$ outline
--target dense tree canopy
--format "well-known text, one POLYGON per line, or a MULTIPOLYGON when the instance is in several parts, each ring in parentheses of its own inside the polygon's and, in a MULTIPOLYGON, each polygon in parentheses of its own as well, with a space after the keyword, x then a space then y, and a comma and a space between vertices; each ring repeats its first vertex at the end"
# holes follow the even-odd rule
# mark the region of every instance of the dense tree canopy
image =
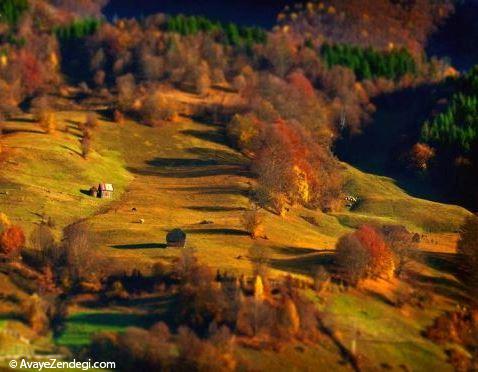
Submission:
POLYGON ((94 18, 87 17, 85 18, 76 20, 69 24, 65 26, 59 26, 54 28, 53 31, 60 41, 69 41, 82 38, 83 37, 91 35, 97 31, 101 24, 101 20, 94 18))
POLYGON ((27 10, 29 5, 27 0, 2 0, 0 3, 0 22, 4 22, 10 25, 14 25, 18 23, 19 20, 23 13, 27 10))
POLYGON ((478 67, 476 67, 467 74, 456 81, 456 90, 445 110, 434 118, 424 123, 422 130, 422 140, 425 142, 437 147, 445 147, 460 153, 469 153, 478 136, 478 67))
POLYGON ((384 77, 390 79, 397 79, 407 74, 416 74, 416 64, 410 53, 405 49, 386 51, 381 51, 370 48, 364 48, 346 44, 333 44, 335 45, 324 44, 321 49, 321 53, 326 63, 329 67, 340 65, 352 69, 359 79, 364 80, 377 77, 384 77))
POLYGON ((264 43, 267 38, 267 34, 265 30, 257 27, 240 27, 233 23, 224 24, 219 22, 214 22, 207 18, 200 16, 185 16, 180 14, 175 16, 169 16, 165 26, 165 31, 174 32, 178 33, 184 36, 197 34, 199 32, 204 32, 217 35, 221 41, 229 45, 238 46, 242 45, 251 46, 256 43, 264 43))

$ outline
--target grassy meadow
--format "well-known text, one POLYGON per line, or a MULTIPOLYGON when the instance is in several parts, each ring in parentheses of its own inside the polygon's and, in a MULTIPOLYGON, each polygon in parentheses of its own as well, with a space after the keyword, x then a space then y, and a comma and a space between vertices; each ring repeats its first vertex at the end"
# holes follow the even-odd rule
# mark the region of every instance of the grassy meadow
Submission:
MULTIPOLYGON (((326 325, 337 331, 336 337, 348 346, 357 338, 357 347, 370 361, 393 361, 393 368, 420 366, 421 370, 441 370, 446 358, 441 348, 421 337, 421 332, 434 316, 451 306, 452 277, 440 271, 440 258, 433 260, 433 254, 454 254, 458 228, 469 212, 460 207, 438 203, 410 196, 390 178, 365 173, 344 163, 346 192, 359 198, 359 204, 351 210, 328 214, 293 205, 284 218, 263 210, 265 236, 253 241, 241 225, 241 216, 250 206, 250 194, 255 182, 248 170, 248 159, 228 145, 223 127, 182 117, 176 122, 150 127, 129 120, 120 125, 102 117, 94 134, 92 155, 85 160, 80 153, 78 123, 86 119, 86 112, 57 112, 58 130, 53 134, 44 134, 29 116, 7 121, 0 201, 0 209, 29 232, 44 214, 54 219, 57 231, 78 219, 86 218, 91 228, 98 254, 125 270, 139 269, 146 273, 158 261, 169 263, 181 253, 178 249, 165 247, 165 236, 171 229, 179 227, 188 233, 187 245, 195 248, 200 261, 214 268, 236 273, 247 273, 251 271, 250 249, 257 244, 267 249, 272 276, 288 274, 309 278, 315 268, 329 263, 338 237, 367 222, 401 224, 422 235, 422 249, 430 253, 430 262, 420 263, 425 279, 444 281, 444 290, 435 296, 436 309, 421 311, 393 308, 387 300, 396 295, 394 285, 387 284, 385 292, 372 288, 367 292, 343 291, 337 286, 329 295, 315 299, 320 310, 324 312, 326 325), (85 191, 98 182, 114 183, 114 200, 101 200, 88 196, 85 191)), ((100 331, 121 331, 130 326, 146 327, 168 314, 168 301, 157 299, 150 304, 127 303, 103 309, 77 308, 67 318, 64 331, 54 339, 54 343, 74 349, 88 344, 91 336, 100 331), (152 308, 156 309, 153 317, 149 314, 152 308)), ((347 370, 351 367, 343 363, 337 346, 326 338, 316 345, 302 344, 289 345, 279 356, 273 352, 240 347, 237 352, 239 358, 254 363, 259 369, 285 371, 292 363, 299 369, 307 369, 311 362, 334 366, 332 370, 347 370)), ((4 276, 1 287, 24 296, 13 281, 4 276)), ((4 308, 0 328, 19 322, 8 317, 10 309, 4 308)))

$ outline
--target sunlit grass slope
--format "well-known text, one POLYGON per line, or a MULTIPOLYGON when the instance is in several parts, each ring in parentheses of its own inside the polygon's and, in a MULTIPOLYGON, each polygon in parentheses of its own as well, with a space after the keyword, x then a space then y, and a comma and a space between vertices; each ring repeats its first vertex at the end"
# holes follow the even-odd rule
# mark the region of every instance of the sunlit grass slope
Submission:
MULTIPOLYGON (((255 182, 248 170, 248 160, 228 145, 223 127, 199 122, 186 118, 154 128, 128 121, 121 126, 103 119, 95 132, 93 152, 87 161, 80 156, 78 122, 85 119, 86 112, 58 112, 59 131, 52 135, 42 133, 28 117, 6 123, 7 135, 2 139, 5 149, 0 176, 0 210, 11 216, 14 221, 28 230, 45 214, 56 219, 58 229, 80 218, 87 217, 99 254, 116 259, 126 268, 146 271, 157 261, 170 262, 181 250, 165 247, 165 236, 169 230, 179 227, 188 232, 187 244, 195 248, 201 261, 215 268, 242 273, 250 271, 250 248, 259 245, 265 247, 270 257, 272 273, 310 274, 320 264, 330 262, 330 253, 339 237, 363 223, 372 222, 405 224, 410 230, 432 237, 423 240, 422 247, 427 251, 453 252, 456 239, 456 231, 469 212, 462 208, 415 198, 405 193, 392 179, 368 174, 344 164, 345 188, 347 193, 360 198, 360 203, 352 210, 328 214, 295 206, 282 218, 264 210, 265 237, 253 241, 242 228, 241 217, 250 206, 249 196, 255 182), (86 196, 82 191, 102 181, 114 184, 116 191, 112 202, 86 196)), ((352 291, 332 293, 319 305, 327 315, 325 319, 348 347, 356 331, 360 331, 358 349, 378 367, 382 361, 398 368, 418 366, 422 369, 437 369, 446 359, 441 349, 422 338, 420 333, 436 314, 405 314, 373 294, 352 291)), ((66 323, 66 329, 56 342, 74 348, 88 343, 91 335, 102 330, 120 331, 129 326, 149 326, 148 311, 138 312, 131 308, 117 309, 108 308, 96 313, 88 310, 72 313, 66 323)), ((349 369, 348 364, 339 364, 341 358, 335 346, 325 339, 317 345, 289 345, 279 356, 273 352, 239 348, 238 355, 247 360, 253 360, 258 369, 281 371, 294 364, 300 370, 319 363, 341 369, 349 369)), ((17 291, 7 277, 0 288, 17 291)), ((12 319, 0 317, 0 326, 10 324, 12 319)), ((439 299, 440 310, 449 303, 439 299)), ((13 309, 3 309, 5 315, 13 309)))
POLYGON ((122 126, 102 119, 94 135, 93 153, 85 161, 80 154, 78 123, 85 120, 86 112, 57 112, 58 130, 55 134, 44 134, 28 116, 7 123, 3 141, 6 152, 2 167, 0 190, 0 209, 28 230, 43 214, 53 217, 60 228, 82 217, 93 216, 90 221, 95 238, 105 255, 118 258, 130 265, 150 265, 158 259, 169 260, 178 254, 178 250, 164 247, 166 232, 178 226, 188 232, 188 244, 196 248, 200 259, 214 267, 230 270, 248 270, 250 266, 247 256, 252 245, 266 246, 272 259, 291 259, 310 255, 317 251, 332 249, 338 237, 363 223, 369 222, 405 224, 411 231, 450 234, 456 231, 468 212, 460 207, 431 202, 409 196, 389 178, 367 174, 345 164, 345 192, 360 198, 360 202, 354 210, 331 214, 295 207, 283 218, 264 211, 265 239, 251 240, 241 225, 241 216, 250 205, 249 196, 255 182, 247 168, 248 160, 229 146, 222 127, 193 121, 186 118, 154 129, 129 120, 122 126), (90 197, 83 192, 91 186, 102 181, 115 184, 115 200, 111 202, 90 197))
POLYGON ((375 221, 379 223, 389 223, 405 225, 413 232, 436 233, 457 232, 465 217, 471 214, 464 209, 458 206, 443 204, 413 197, 405 193, 391 178, 363 173, 359 170, 346 164, 345 181, 346 190, 352 195, 359 197, 359 202, 352 212, 335 214, 343 225, 355 227, 366 221, 375 221))
POLYGON ((411 197, 396 185, 392 179, 364 173, 345 164, 345 187, 347 193, 360 197, 361 202, 354 210, 331 214, 295 207, 283 218, 263 210, 266 239, 251 240, 241 225, 241 216, 250 205, 249 196, 255 181, 247 169, 248 160, 228 145, 223 128, 182 118, 179 122, 166 124, 159 128, 149 128, 130 121, 122 127, 112 127, 109 132, 102 132, 100 143, 123 154, 128 169, 135 177, 124 196, 105 213, 97 215, 90 220, 102 250, 106 255, 145 267, 159 259, 168 260, 178 255, 179 250, 164 247, 166 232, 178 226, 188 232, 188 244, 196 249, 200 259, 212 266, 228 270, 244 271, 250 268, 248 257, 250 248, 255 245, 265 246, 273 260, 309 257, 317 251, 332 250, 338 237, 363 223, 371 222, 404 224, 414 232, 454 233, 469 212, 460 207, 441 204, 411 197))
MULTIPOLYGON (((2 157, 0 177, 0 211, 6 213, 17 223, 28 230, 36 223, 43 214, 52 217, 60 228, 82 217, 89 216, 106 204, 103 200, 91 198, 83 193, 93 185, 103 181, 114 183, 119 196, 131 177, 125 168, 122 154, 107 147, 99 147, 93 144, 94 150, 86 160, 81 156, 78 123, 85 120, 86 112, 57 113, 58 129, 54 134, 45 134, 29 116, 6 122, 4 130, 6 133, 2 140, 5 151, 2 157)), ((108 132, 113 123, 101 122, 99 131, 108 132)))

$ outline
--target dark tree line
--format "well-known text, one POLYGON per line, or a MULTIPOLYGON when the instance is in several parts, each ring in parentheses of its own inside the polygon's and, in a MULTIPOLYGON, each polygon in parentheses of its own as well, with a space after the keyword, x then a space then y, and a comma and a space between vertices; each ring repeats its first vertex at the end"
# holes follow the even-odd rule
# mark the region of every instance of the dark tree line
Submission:
POLYGON ((455 82, 455 92, 450 100, 450 102, 444 111, 430 120, 425 122, 422 128, 421 139, 424 142, 438 148, 444 148, 460 154, 469 154, 478 137, 478 67, 475 67, 467 74, 455 82))
POLYGON ((0 22, 6 23, 10 25, 16 25, 25 11, 28 9, 29 5, 27 0, 2 0, 0 3, 0 22))
POLYGON ((218 35, 221 41, 227 44, 235 46, 251 46, 258 43, 265 43, 267 38, 267 34, 265 30, 257 27, 241 27, 233 23, 224 24, 220 22, 215 22, 203 16, 185 16, 180 14, 175 16, 169 16, 165 26, 165 31, 174 32, 178 33, 184 36, 190 35, 194 35, 200 32, 210 33, 218 35))
POLYGON ((440 185, 445 188, 453 199, 473 208, 478 205, 477 181, 478 167, 478 65, 461 77, 447 82, 447 87, 449 98, 446 102, 445 106, 441 108, 438 114, 423 123, 419 141, 432 149, 434 157, 431 161, 430 171, 433 179, 440 185), (444 173, 448 176, 443 177, 444 173))
POLYGON ((53 29, 54 33, 61 42, 67 42, 76 40, 94 34, 99 28, 102 22, 102 21, 96 18, 87 17, 85 18, 76 20, 69 24, 65 26, 58 26, 53 29))
POLYGON ((324 44, 321 49, 321 54, 326 63, 329 68, 338 65, 350 68, 360 80, 365 80, 373 78, 382 77, 394 80, 398 79, 407 74, 415 74, 417 69, 415 61, 411 54, 405 49, 386 51, 381 51, 371 48, 364 48, 346 44, 324 44))

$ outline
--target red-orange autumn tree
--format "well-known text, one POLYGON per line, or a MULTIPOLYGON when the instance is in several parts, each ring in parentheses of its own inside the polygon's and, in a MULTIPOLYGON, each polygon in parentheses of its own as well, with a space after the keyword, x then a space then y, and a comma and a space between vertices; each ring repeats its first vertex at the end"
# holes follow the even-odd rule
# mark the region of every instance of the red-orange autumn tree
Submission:
POLYGON ((25 236, 23 230, 18 226, 12 226, 3 231, 3 232, 0 236, 0 253, 4 254, 10 257, 14 257, 18 255, 23 247, 25 243, 25 236))
POLYGON ((284 202, 308 204, 321 195, 321 180, 318 175, 322 166, 320 156, 323 150, 309 140, 306 131, 299 126, 279 119, 268 127, 265 137, 266 141, 263 147, 258 151, 253 164, 254 169, 259 176, 260 184, 275 206, 276 212, 282 214, 284 206, 284 202))
POLYGON ((43 81, 41 72, 41 68, 38 60, 35 55, 23 48, 18 54, 16 61, 20 69, 23 80, 23 84, 27 94, 32 94, 36 89, 42 85, 43 81))
POLYGON ((382 236, 374 227, 368 225, 364 225, 355 232, 356 237, 360 242, 368 251, 370 256, 369 269, 369 275, 373 277, 383 276, 392 277, 394 270, 394 264, 392 252, 386 244, 382 236))
POLYGON ((435 150, 426 144, 421 143, 417 143, 411 148, 409 155, 409 166, 414 169, 419 170, 427 170, 429 163, 435 155, 435 150))
POLYGON ((315 91, 313 86, 309 79, 300 71, 295 71, 287 76, 287 81, 296 89, 306 97, 309 98, 313 97, 315 95, 315 91))
POLYGON ((394 272, 394 267, 393 254, 378 231, 373 226, 364 225, 353 233, 346 235, 339 239, 336 248, 336 259, 342 271, 343 278, 354 285, 358 284, 360 280, 368 278, 385 277, 390 278, 394 272))

